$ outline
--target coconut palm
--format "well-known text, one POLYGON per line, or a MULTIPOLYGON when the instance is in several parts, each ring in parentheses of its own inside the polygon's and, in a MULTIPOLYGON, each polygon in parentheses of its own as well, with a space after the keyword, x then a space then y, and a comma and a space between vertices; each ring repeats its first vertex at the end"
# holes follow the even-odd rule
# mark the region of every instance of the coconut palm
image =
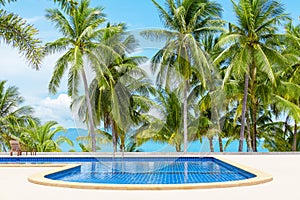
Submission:
MULTIPOLYGON (((152 115, 150 112, 147 116, 147 121, 137 132, 136 136, 137 145, 140 145, 150 140, 155 142, 164 143, 168 143, 172 146, 174 146, 177 152, 182 152, 183 136, 183 118, 182 101, 183 97, 182 88, 178 85, 173 85, 172 90, 166 89, 158 88, 155 94, 155 99, 152 101, 155 103, 152 107, 152 115)), ((189 121, 188 126, 189 134, 188 141, 194 141, 199 139, 202 143, 202 137, 206 136, 210 129, 211 122, 205 115, 200 115, 198 105, 199 98, 197 92, 198 87, 194 86, 193 91, 189 91, 188 101, 189 111, 189 121)))
MULTIPOLYGON (((137 99, 137 91, 143 87, 141 80, 145 77, 145 73, 142 69, 138 68, 139 64, 143 62, 146 58, 138 56, 127 56, 127 54, 133 51, 137 45, 135 38, 131 35, 125 32, 125 24, 112 25, 108 23, 107 28, 100 39, 101 44, 113 49, 118 54, 116 56, 112 54, 105 49, 99 47, 95 52, 96 58, 106 66, 108 73, 100 74, 91 82, 89 92, 95 115, 94 118, 94 123, 99 126, 100 126, 103 122, 106 134, 111 132, 114 152, 116 152, 118 142, 123 152, 125 145, 126 133, 131 125, 133 124, 134 112, 133 106, 134 99, 137 99), (122 27, 121 31, 117 32, 109 29, 115 27, 122 27), (132 91, 136 91, 134 96, 132 91)), ((79 106, 78 113, 82 120, 86 121, 88 116, 86 115, 87 110, 82 97, 73 102, 72 107, 73 109, 79 106)))
MULTIPOLYGON (((42 46, 41 45, 41 40, 37 38, 38 30, 33 27, 33 26, 29 24, 23 19, 17 15, 13 13, 8 12, 3 9, 0 9, 0 39, 5 43, 13 47, 18 49, 19 53, 20 54, 25 57, 26 60, 32 68, 36 69, 40 69, 41 61, 44 55, 42 46)), ((14 2, 16 0, 0 0, 0 6, 5 6, 6 3, 14 2)))
POLYGON ((218 63, 227 59, 230 59, 230 64, 227 68, 224 82, 225 84, 233 73, 241 80, 243 78, 244 88, 244 94, 242 102, 241 127, 240 134, 239 151, 242 151, 243 147, 246 113, 248 108, 247 103, 248 94, 250 97, 251 105, 251 110, 253 121, 253 147, 256 152, 256 138, 257 132, 256 128, 257 114, 258 99, 256 94, 258 81, 257 76, 262 73, 266 75, 267 78, 274 86, 276 82, 274 73, 272 67, 274 63, 285 65, 285 58, 278 52, 276 48, 272 48, 269 41, 276 41, 276 32, 279 26, 287 17, 282 6, 279 2, 271 0, 241 0, 237 3, 232 0, 234 11, 236 15, 238 24, 230 24, 229 32, 222 37, 218 42, 218 46, 224 47, 224 51, 215 59, 214 63, 218 63))
POLYGON ((57 126, 57 122, 53 121, 49 121, 42 125, 33 120, 30 120, 29 125, 26 127, 22 128, 22 132, 20 136, 14 138, 19 140, 22 145, 26 148, 30 150, 34 149, 39 152, 50 152, 61 151, 59 147, 60 143, 66 142, 71 146, 73 146, 73 142, 71 140, 64 136, 59 136, 55 141, 54 139, 56 134, 60 132, 66 132, 66 131, 63 127, 59 126, 57 126))
POLYGON ((5 152, 8 145, 9 147, 9 140, 11 140, 13 134, 17 136, 20 132, 20 127, 28 125, 28 120, 33 119, 32 115, 33 111, 32 107, 26 106, 21 106, 24 101, 23 97, 19 93, 17 88, 13 86, 5 88, 6 81, 0 81, 0 144, 5 152))
MULTIPOLYGON (((95 129, 94 125, 93 116, 90 98, 88 92, 88 82, 86 74, 86 66, 85 59, 89 61, 94 71, 99 74, 103 74, 103 69, 101 63, 93 63, 95 56, 93 52, 95 48, 107 48, 97 41, 103 32, 104 31, 98 27, 105 21, 103 12, 103 8, 99 7, 93 8, 89 7, 90 1, 88 0, 82 0, 78 6, 77 4, 67 16, 57 9, 48 9, 46 17, 53 22, 58 29, 63 35, 63 37, 53 42, 45 44, 47 53, 52 53, 64 51, 65 52, 57 61, 55 67, 49 86, 49 91, 52 93, 56 93, 61 81, 62 76, 69 68, 68 79, 68 94, 73 97, 78 95, 78 87, 80 78, 80 74, 83 82, 88 113, 88 125, 89 133, 92 138, 92 151, 96 151, 95 129)), ((114 52, 110 53, 114 55, 114 52)))
POLYGON ((300 64, 300 25, 294 26, 291 21, 285 26, 286 32, 283 39, 283 46, 285 47, 283 52, 284 56, 288 59, 290 64, 286 67, 278 66, 277 72, 279 77, 280 83, 278 89, 274 91, 275 94, 273 99, 277 100, 277 104, 288 116, 288 118, 294 118, 294 128, 293 135, 292 150, 296 152, 298 144, 297 142, 298 138, 298 123, 300 120, 300 72, 299 68, 300 64))
POLYGON ((167 142, 173 146, 175 146, 175 148, 177 152, 181 152, 182 150, 183 137, 182 128, 183 123, 182 122, 182 115, 183 115, 181 106, 180 93, 178 94, 179 90, 170 91, 158 90, 157 92, 157 96, 158 96, 155 101, 156 102, 157 102, 160 107, 159 111, 161 114, 163 118, 161 123, 162 123, 161 129, 155 133, 154 139, 155 138, 157 139, 155 140, 160 140, 162 142, 167 142))
POLYGON ((198 41, 203 35, 209 32, 215 32, 216 30, 220 30, 222 23, 220 19, 221 9, 219 4, 205 0, 185 0, 181 1, 169 0, 165 1, 166 8, 165 9, 154 0, 151 0, 157 8, 162 21, 168 30, 153 30, 145 31, 141 34, 147 38, 157 40, 165 40, 166 42, 163 48, 157 52, 155 56, 152 59, 152 69, 154 72, 159 71, 157 78, 157 81, 163 86, 165 81, 168 83, 167 79, 172 77, 168 76, 169 68, 175 69, 184 79, 183 117, 184 147, 184 152, 187 152, 188 130, 188 110, 187 99, 192 75, 194 75, 201 81, 203 85, 206 85, 206 79, 210 77, 210 73, 212 69, 207 55, 203 50, 202 46, 198 41))

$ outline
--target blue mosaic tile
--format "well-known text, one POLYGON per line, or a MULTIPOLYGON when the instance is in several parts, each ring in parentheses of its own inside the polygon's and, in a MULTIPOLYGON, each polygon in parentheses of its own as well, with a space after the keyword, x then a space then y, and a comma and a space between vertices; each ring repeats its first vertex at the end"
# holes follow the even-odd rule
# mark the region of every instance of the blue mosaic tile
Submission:
POLYGON ((95 183, 116 184, 175 184, 220 182, 240 180, 256 177, 255 175, 211 157, 182 157, 178 158, 166 157, 159 157, 153 158, 145 157, 141 158, 137 157, 114 158, 110 157, 101 158, 93 157, 0 157, 0 163, 78 163, 82 166, 49 175, 46 177, 51 179, 75 182, 95 183))
POLYGON ((230 165, 214 158, 195 158, 197 159, 189 158, 181 158, 176 160, 172 159, 154 158, 133 158, 127 159, 120 160, 115 160, 111 162, 106 161, 102 162, 98 162, 82 163, 81 167, 60 172, 46 176, 48 178, 58 180, 74 182, 91 183, 118 184, 188 184, 199 183, 220 182, 240 180, 255 177, 255 175, 230 165))

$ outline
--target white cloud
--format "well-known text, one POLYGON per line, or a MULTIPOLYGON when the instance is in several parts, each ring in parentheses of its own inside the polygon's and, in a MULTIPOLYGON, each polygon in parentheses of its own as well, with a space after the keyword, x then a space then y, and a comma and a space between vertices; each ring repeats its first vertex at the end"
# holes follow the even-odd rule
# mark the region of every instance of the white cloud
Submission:
MULTIPOLYGON (((83 127, 77 118, 74 121, 74 117, 69 108, 71 100, 66 94, 67 88, 67 74, 62 78, 60 86, 57 91, 58 96, 51 96, 48 91, 48 85, 51 78, 56 60, 61 56, 57 54, 48 56, 44 59, 40 70, 36 71, 28 66, 22 57, 19 55, 17 50, 5 44, 0 44, 0 53, 1 57, 0 68, 1 73, 0 80, 7 80, 6 86, 15 86, 19 88, 20 95, 24 97, 25 99, 24 105, 28 105, 34 108, 36 113, 35 116, 40 118, 43 122, 51 120, 55 120, 61 125, 67 128, 70 127, 83 127)), ((79 92, 83 92, 80 85, 79 92)))
POLYGON ((42 105, 46 106, 50 108, 54 107, 58 109, 62 109, 66 108, 70 105, 71 101, 71 99, 68 95, 64 94, 60 94, 56 99, 52 99, 49 97, 48 97, 44 100, 42 101, 42 105))
POLYGON ((31 24, 41 21, 45 21, 45 17, 43 16, 36 16, 29 18, 25 18, 26 22, 31 24))
POLYGON ((67 96, 69 95, 64 94, 60 94, 57 98, 53 98, 47 97, 36 102, 35 103, 34 108, 35 112, 35 116, 36 116, 42 120, 42 122, 44 122, 52 120, 59 122, 58 123, 66 128, 72 127, 76 127, 76 124, 71 111, 70 110, 71 98, 67 96))

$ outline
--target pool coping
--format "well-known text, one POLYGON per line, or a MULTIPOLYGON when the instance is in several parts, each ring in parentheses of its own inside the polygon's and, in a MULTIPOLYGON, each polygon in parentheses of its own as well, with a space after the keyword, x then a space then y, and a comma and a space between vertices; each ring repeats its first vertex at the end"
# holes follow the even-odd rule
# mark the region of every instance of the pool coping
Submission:
POLYGON ((49 179, 44 177, 48 175, 80 166, 80 164, 8 164, 0 165, 0 167, 57 167, 55 169, 32 175, 28 177, 28 181, 32 183, 47 186, 68 188, 81 189, 86 189, 109 190, 175 190, 198 189, 202 189, 225 188, 236 187, 249 186, 261 184, 269 182, 273 180, 272 175, 266 173, 253 168, 236 163, 218 156, 214 155, 215 156, 210 156, 229 164, 233 166, 256 175, 256 177, 243 180, 235 181, 224 182, 206 183, 182 184, 100 184, 88 183, 68 182, 49 179))

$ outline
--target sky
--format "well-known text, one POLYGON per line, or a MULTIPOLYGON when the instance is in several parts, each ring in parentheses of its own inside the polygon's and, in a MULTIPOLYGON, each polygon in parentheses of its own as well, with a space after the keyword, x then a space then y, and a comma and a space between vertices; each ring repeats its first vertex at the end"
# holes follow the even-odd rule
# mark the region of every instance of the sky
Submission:
MULTIPOLYGON (((39 117, 43 122, 51 120, 54 120, 66 128, 82 126, 75 114, 70 111, 69 107, 71 100, 66 93, 66 77, 62 81, 57 95, 50 95, 48 92, 48 84, 50 80, 55 62, 59 57, 59 55, 51 55, 46 57, 43 61, 42 67, 38 72, 29 67, 24 59, 20 56, 16 50, 0 41, 0 80, 7 80, 6 86, 15 86, 19 88, 19 92, 25 99, 24 105, 29 105, 33 107, 35 111, 35 116, 39 117)), ((107 16, 107 20, 112 23, 126 22, 129 31, 136 32, 146 29, 153 28, 159 28, 163 27, 156 9, 150 0, 91 0, 91 7, 100 6, 104 8, 104 12, 107 16)), ((18 0, 17 2, 6 5, 5 9, 10 12, 14 12, 22 17, 39 30, 39 37, 44 43, 53 41, 57 39, 61 36, 56 30, 54 26, 45 17, 45 10, 49 8, 57 8, 57 5, 53 4, 52 0, 18 0)), ((300 23, 299 19, 300 13, 300 1, 296 0, 282 0, 281 2, 285 5, 286 11, 296 24, 300 23)), ((232 5, 230 0, 216 0, 223 6, 223 19, 233 22, 235 19, 232 10, 232 5)), ((151 51, 158 49, 157 44, 150 44, 143 41, 142 47, 151 51)), ((164 0, 157 0, 158 3, 163 4, 164 0)))

